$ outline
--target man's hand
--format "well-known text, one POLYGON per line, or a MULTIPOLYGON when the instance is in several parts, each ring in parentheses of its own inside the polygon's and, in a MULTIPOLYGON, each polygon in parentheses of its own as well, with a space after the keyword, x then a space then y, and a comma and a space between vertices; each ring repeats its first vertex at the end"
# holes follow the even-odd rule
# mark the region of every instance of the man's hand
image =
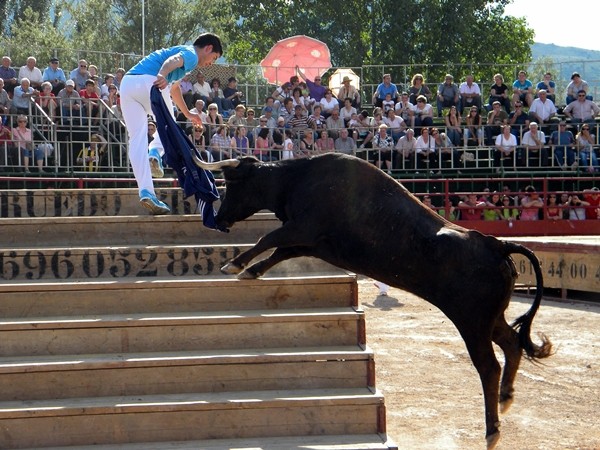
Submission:
POLYGON ((201 125, 202 123, 201 116, 197 113, 191 112, 185 116, 195 125, 201 125))
POLYGON ((168 84, 168 82, 164 76, 159 73, 157 76, 157 78, 153 84, 155 86, 162 90, 166 88, 168 84))

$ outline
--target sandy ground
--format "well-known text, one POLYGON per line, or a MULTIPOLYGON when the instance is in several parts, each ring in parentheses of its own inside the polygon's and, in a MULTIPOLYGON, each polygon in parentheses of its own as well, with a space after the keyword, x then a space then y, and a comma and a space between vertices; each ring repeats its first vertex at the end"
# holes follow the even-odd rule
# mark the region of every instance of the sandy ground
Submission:
MULTIPOLYGON (((379 295, 371 280, 365 279, 359 282, 361 302, 367 318, 367 343, 375 352, 377 386, 385 395, 388 434, 401 449, 419 450, 458 449, 485 449, 483 398, 480 382, 460 336, 449 320, 433 306, 417 297, 397 289, 391 289, 387 297, 379 295)), ((539 342, 536 333, 544 332, 554 344, 555 354, 538 365, 523 359, 515 383, 515 399, 511 409, 501 417, 501 438, 496 450, 517 449, 521 450, 600 449, 600 304, 561 302, 544 299, 533 323, 534 342, 539 342)), ((507 314, 509 322, 530 308, 531 299, 524 296, 514 296, 507 314)), ((496 347, 498 360, 503 365, 502 352, 496 347)))

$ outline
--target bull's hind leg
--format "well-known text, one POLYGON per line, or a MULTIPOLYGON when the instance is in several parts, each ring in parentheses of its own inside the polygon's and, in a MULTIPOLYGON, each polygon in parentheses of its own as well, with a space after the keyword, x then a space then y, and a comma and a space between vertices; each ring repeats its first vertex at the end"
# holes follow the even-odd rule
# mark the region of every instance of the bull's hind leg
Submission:
POLYGON ((477 333, 466 335, 461 332, 473 363, 479 374, 483 389, 484 396, 486 424, 486 438, 488 450, 494 449, 500 437, 499 430, 498 399, 498 389, 500 377, 500 366, 495 356, 491 340, 489 334, 481 333, 477 333))
POLYGON ((507 324, 503 316, 498 318, 493 331, 492 339, 502 350, 505 356, 505 365, 503 370, 500 388, 500 395, 499 399, 501 413, 507 412, 513 402, 514 382, 521 358, 522 351, 519 344, 519 340, 517 332, 507 324))
POLYGON ((251 265, 238 275, 238 278, 243 279, 254 279, 259 277, 276 264, 282 261, 296 257, 308 255, 308 248, 304 247, 290 247, 288 248, 277 248, 270 256, 251 265))

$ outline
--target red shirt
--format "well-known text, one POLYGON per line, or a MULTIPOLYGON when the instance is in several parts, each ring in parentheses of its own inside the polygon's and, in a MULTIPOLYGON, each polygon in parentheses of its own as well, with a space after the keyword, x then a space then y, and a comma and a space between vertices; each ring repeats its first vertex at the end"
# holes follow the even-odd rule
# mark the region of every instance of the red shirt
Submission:
POLYGON ((85 89, 83 89, 79 91, 79 94, 81 98, 90 99, 99 99, 97 92, 93 91, 90 93, 85 89))
POLYGON ((594 195, 597 197, 594 199, 591 193, 587 193, 583 196, 585 201, 590 203, 590 205, 585 207, 586 219, 591 219, 595 220, 599 218, 598 217, 597 209, 600 208, 600 195, 594 195))

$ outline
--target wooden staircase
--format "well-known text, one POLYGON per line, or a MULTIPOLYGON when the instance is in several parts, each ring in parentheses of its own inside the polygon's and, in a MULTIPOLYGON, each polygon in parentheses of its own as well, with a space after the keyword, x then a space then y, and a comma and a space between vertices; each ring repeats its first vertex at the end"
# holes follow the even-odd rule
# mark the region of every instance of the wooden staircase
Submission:
MULTIPOLYGON (((0 294, 0 449, 37 448, 150 449, 251 448, 278 449, 392 449, 397 447, 386 435, 384 395, 376 389, 373 352, 366 345, 365 317, 358 304, 356 276, 311 258, 283 263, 261 280, 240 280, 219 273, 221 265, 279 223, 269 214, 260 214, 235 226, 230 235, 205 229, 197 215, 147 216, 137 202, 136 190, 75 191, 0 192, 3 231, 0 240, 3 273, 0 294), (104 204, 120 205, 113 213, 85 215, 86 208, 72 208, 68 197, 86 205, 100 195, 104 204)), ((178 189, 165 189, 162 195, 171 203, 184 204, 178 189)))

